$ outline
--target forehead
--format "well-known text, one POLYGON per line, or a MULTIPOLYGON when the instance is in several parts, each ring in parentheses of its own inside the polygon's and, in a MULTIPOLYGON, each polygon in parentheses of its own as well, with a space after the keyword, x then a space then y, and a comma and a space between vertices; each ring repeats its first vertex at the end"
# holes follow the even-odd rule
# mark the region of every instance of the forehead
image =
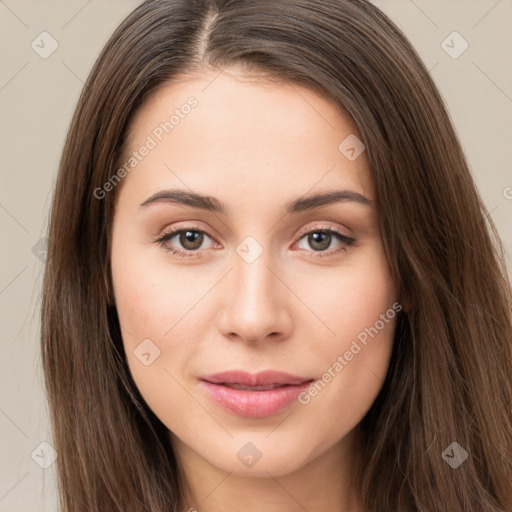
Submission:
POLYGON ((367 196, 374 196, 372 179, 364 151, 353 161, 343 152, 346 140, 353 141, 358 136, 349 118, 338 109, 334 103, 310 90, 295 84, 273 81, 245 74, 235 69, 199 74, 183 75, 155 91, 137 111, 131 122, 123 163, 137 150, 148 144, 153 147, 136 165, 126 180, 139 190, 154 191, 160 186, 177 184, 197 190, 201 189, 252 194, 271 191, 273 195, 294 190, 296 195, 304 194, 313 187, 339 187, 355 189, 367 196))

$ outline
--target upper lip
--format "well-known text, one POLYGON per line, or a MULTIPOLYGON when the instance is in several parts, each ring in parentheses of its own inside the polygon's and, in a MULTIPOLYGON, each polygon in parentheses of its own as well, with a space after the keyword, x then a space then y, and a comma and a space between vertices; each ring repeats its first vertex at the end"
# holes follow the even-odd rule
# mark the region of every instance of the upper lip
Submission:
POLYGON ((253 374, 240 370, 233 370, 207 375, 200 378, 203 380, 215 384, 238 384, 244 386, 258 386, 281 385, 299 385, 314 379, 292 375, 284 372, 273 370, 266 370, 253 374))

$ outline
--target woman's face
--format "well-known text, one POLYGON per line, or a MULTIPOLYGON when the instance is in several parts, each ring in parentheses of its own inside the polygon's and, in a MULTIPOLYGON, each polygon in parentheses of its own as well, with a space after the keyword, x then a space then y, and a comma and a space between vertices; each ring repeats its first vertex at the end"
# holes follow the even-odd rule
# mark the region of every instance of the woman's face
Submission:
POLYGON ((114 291, 130 373, 148 405, 169 430, 175 451, 184 460, 196 460, 240 475, 282 475, 298 469, 320 457, 341 457, 351 447, 351 432, 371 406, 383 384, 390 358, 397 309, 395 285, 390 274, 379 229, 375 191, 364 150, 349 120, 332 103, 302 87, 251 80, 232 69, 219 74, 196 75, 159 89, 139 110, 132 123, 120 184, 105 187, 105 193, 117 193, 111 257, 114 291))

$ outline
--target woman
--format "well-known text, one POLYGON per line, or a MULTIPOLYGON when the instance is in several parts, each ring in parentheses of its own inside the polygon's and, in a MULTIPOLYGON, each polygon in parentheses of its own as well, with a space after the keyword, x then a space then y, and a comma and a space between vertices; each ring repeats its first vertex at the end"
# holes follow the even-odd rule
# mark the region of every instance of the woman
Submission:
POLYGON ((425 67, 405 37, 383 13, 366 1, 319 1, 149 0, 140 5, 117 29, 95 64, 78 104, 65 145, 52 209, 42 311, 42 353, 56 448, 63 511, 142 511, 319 510, 368 512, 397 511, 512 511, 512 354, 511 293, 498 234, 478 194, 442 100, 425 67))

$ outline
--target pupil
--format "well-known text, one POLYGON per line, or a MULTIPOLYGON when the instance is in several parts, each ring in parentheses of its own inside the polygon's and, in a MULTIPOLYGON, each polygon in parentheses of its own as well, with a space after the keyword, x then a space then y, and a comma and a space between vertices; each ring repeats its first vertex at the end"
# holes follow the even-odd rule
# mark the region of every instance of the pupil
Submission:
POLYGON ((316 232, 311 234, 309 241, 312 247, 322 251, 328 248, 330 244, 331 239, 331 235, 327 233, 316 232), (316 248, 315 246, 316 243, 316 248))

